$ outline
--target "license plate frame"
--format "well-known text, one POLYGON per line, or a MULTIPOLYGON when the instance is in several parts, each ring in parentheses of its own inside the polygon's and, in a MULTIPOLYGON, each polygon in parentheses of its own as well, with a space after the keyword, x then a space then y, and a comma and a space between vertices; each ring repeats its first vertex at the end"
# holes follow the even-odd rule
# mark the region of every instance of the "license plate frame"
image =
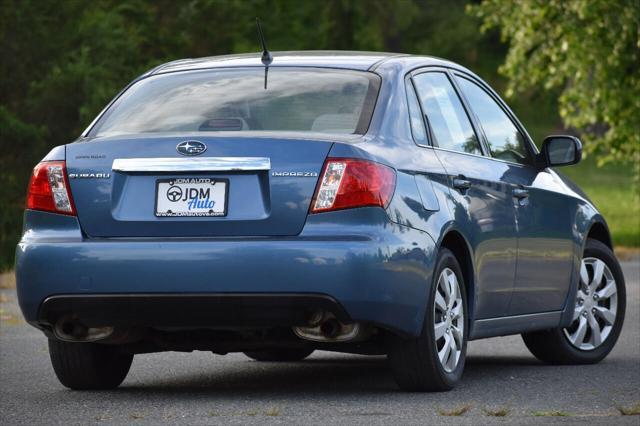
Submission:
MULTIPOLYGON (((156 179, 155 190, 154 215, 158 218, 205 218, 226 217, 228 213, 228 202, 230 186, 229 179, 222 178, 200 177, 179 177, 177 178, 156 179), (190 212, 182 210, 173 213, 170 209, 166 211, 159 211, 159 197, 162 183, 170 185, 166 191, 173 187, 178 187, 181 191, 179 199, 182 198, 182 192, 185 188, 196 189, 194 186, 198 189, 204 185, 210 185, 213 187, 218 184, 222 184, 224 193, 222 197, 223 201, 223 210, 211 209, 207 212, 201 211, 190 212)), ((166 194, 167 198, 167 202, 171 202, 166 194)))

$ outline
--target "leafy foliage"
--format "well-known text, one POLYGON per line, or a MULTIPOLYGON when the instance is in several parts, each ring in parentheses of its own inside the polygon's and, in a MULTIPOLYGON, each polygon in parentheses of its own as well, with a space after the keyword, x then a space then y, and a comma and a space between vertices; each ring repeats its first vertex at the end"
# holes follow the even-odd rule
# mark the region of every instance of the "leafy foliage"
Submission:
POLYGON ((2 203, 0 217, 0 270, 12 266, 15 245, 20 234, 24 196, 30 170, 52 147, 73 141, 112 97, 136 76, 161 63, 182 58, 258 51, 254 17, 261 16, 271 50, 333 49, 362 50, 382 50, 443 56, 467 65, 491 80, 495 79, 494 70, 506 51, 494 32, 478 38, 479 20, 466 14, 464 0, 441 2, 434 0, 258 0, 86 0, 3 0, 0 4, 0 43, 3 59, 0 63, 0 142, 2 146, 0 189, 2 203))
POLYGON ((549 90, 560 90, 559 111, 566 126, 580 130, 587 143, 588 151, 598 153, 599 163, 615 160, 632 162, 637 178, 640 174, 640 128, 638 117, 640 110, 640 28, 640 2, 636 0, 534 0, 518 3, 518 13, 513 13, 514 3, 509 0, 486 0, 482 4, 468 7, 471 13, 484 20, 483 29, 499 27, 504 41, 509 41, 509 51, 500 71, 509 78, 507 96, 539 86, 549 90))
MULTIPOLYGON (((0 99, 0 270, 11 267, 15 245, 20 234, 25 191, 31 169, 52 147, 73 141, 112 97, 136 76, 161 63, 183 58, 258 51, 254 17, 261 16, 271 50, 334 49, 394 51, 445 57, 471 68, 499 90, 506 84, 496 71, 507 50, 495 29, 480 35, 481 9, 475 9, 472 15, 465 13, 465 0, 247 0, 3 0, 0 5, 0 99)), ((541 95, 532 90, 510 102, 538 141, 551 124, 557 125, 553 88, 551 93, 541 95), (533 101, 537 109, 528 108, 533 101)), ((630 102, 638 102, 636 74, 636 99, 630 90, 607 115, 596 115, 595 123, 608 123, 610 133, 619 120, 628 120, 630 102)), ((616 12, 606 12, 606 23, 617 29, 597 40, 604 28, 592 36, 598 46, 613 42, 612 36, 633 24, 630 12, 615 23, 615 14, 630 8, 619 0, 616 12)), ((630 80, 619 73, 597 78, 598 98, 612 96, 609 88, 630 80)), ((586 50, 569 39, 565 58, 576 56, 571 49, 586 50)), ((495 1, 487 3, 486 8, 509 9, 504 15, 516 17, 509 8, 495 1)), ((613 56, 628 65, 629 61, 622 57, 626 44, 610 44, 621 50, 613 56)), ((613 133, 619 140, 626 134, 624 128, 616 127, 613 133)), ((588 56, 600 60, 611 55, 601 52, 588 56)), ((589 19, 593 19, 598 9, 587 8, 589 19)), ((522 2, 524 13, 535 3, 522 2)), ((620 143, 619 152, 629 151, 620 143)), ((597 0, 602 8, 605 0, 597 0)))

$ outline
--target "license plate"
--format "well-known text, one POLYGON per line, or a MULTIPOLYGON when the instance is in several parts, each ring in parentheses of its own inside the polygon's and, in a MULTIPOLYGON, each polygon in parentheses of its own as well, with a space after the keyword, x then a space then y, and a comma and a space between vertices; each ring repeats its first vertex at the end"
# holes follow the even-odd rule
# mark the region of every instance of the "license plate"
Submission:
POLYGON ((156 180, 156 197, 155 216, 160 217, 206 217, 227 216, 228 180, 224 179, 198 178, 180 178, 176 179, 156 180))

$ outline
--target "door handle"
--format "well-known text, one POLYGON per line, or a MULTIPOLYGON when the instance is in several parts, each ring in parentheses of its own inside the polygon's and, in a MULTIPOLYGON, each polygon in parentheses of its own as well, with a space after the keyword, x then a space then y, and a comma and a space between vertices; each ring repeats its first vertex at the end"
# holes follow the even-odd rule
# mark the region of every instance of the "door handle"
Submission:
POLYGON ((458 177, 453 179, 453 187, 459 190, 468 190, 471 186, 471 182, 462 176, 458 177))
POLYGON ((518 199, 525 199, 529 197, 529 191, 526 189, 521 188, 517 188, 513 190, 513 196, 518 199))

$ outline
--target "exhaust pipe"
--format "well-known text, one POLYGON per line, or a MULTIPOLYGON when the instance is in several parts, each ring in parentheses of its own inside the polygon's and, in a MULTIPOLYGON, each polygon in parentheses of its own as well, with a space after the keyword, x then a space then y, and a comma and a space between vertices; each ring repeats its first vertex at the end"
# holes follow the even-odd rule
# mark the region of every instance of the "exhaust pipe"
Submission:
POLYGON ((88 334, 88 328, 82 324, 78 322, 70 321, 61 321, 58 328, 59 334, 64 336, 70 339, 77 340, 84 340, 88 334))
POLYGON ((331 318, 326 320, 320 324, 320 332, 325 338, 332 339, 339 335, 341 329, 341 325, 335 318, 331 318))
POLYGON ((294 333, 299 337, 303 339, 319 342, 341 342, 366 339, 371 333, 370 328, 366 328, 359 323, 345 324, 339 322, 331 312, 319 311, 312 314, 309 319, 306 327, 299 326, 293 328, 294 333))
POLYGON ((114 331, 114 327, 88 327, 72 317, 63 317, 54 324, 53 333, 58 339, 69 342, 92 342, 105 339, 112 335, 114 331))

